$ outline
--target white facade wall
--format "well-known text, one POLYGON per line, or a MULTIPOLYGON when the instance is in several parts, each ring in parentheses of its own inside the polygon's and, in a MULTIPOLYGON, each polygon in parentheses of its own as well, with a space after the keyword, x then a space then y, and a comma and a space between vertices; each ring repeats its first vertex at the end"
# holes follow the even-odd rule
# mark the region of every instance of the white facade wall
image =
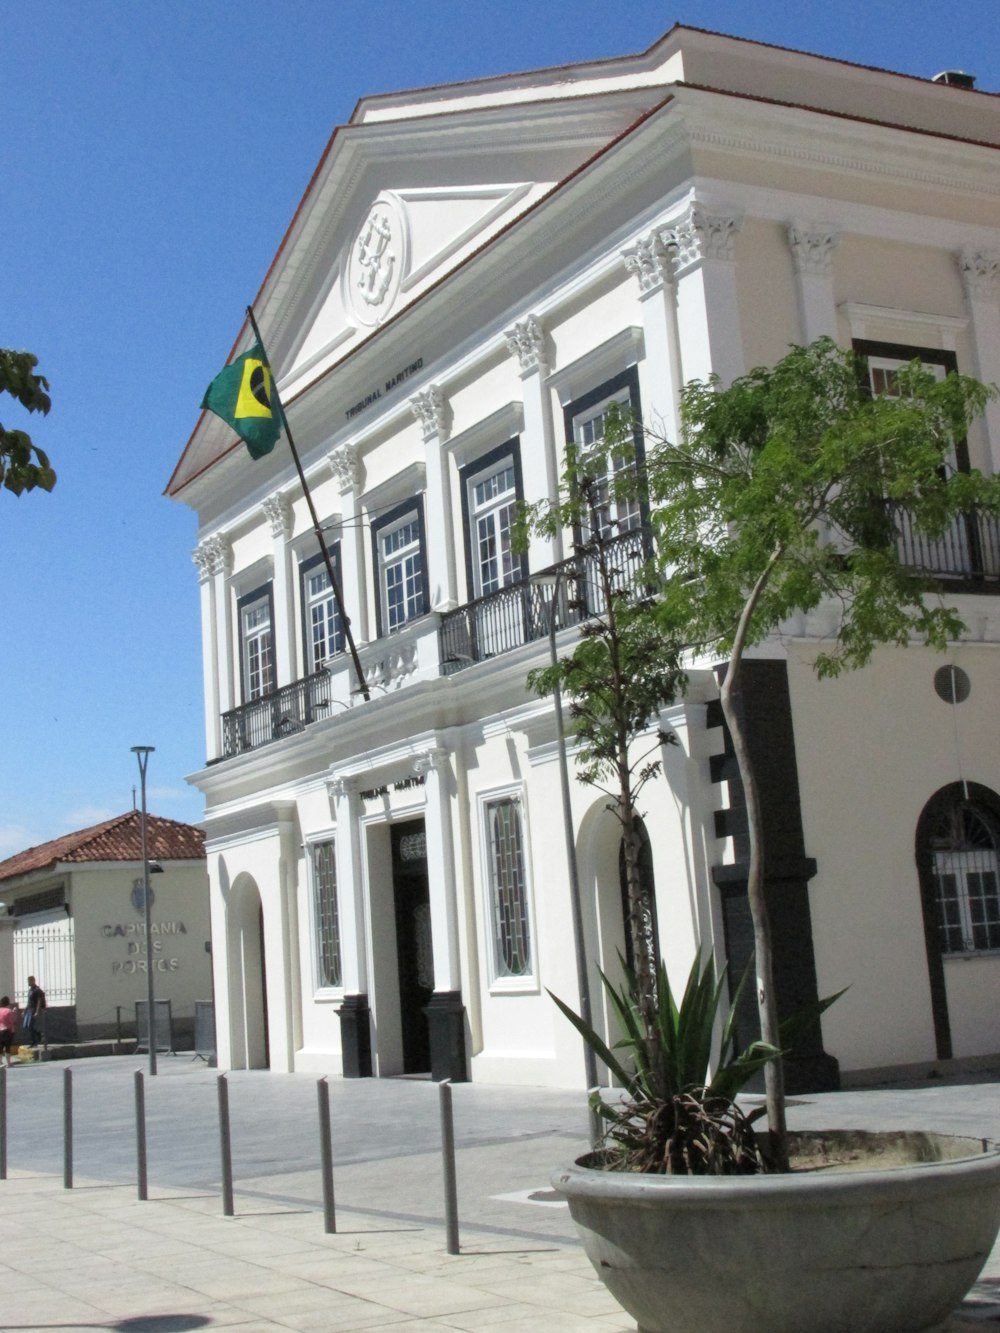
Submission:
MULTIPOLYGON (((497 653, 451 674, 439 617, 471 601, 462 471, 516 437, 524 500, 551 493, 562 462, 567 407, 633 375, 647 421, 668 435, 677 430, 677 392, 685 379, 716 373, 723 382, 821 333, 955 352, 962 371, 993 363, 984 340, 995 325, 990 259, 973 290, 960 256, 1000 252, 996 188, 985 183, 992 150, 964 145, 948 154, 910 134, 687 90, 629 135, 605 103, 607 152, 531 211, 538 192, 519 195, 522 221, 496 236, 498 216, 432 192, 395 199, 395 225, 422 239, 423 269, 358 344, 344 287, 283 297, 265 292, 293 422, 329 541, 339 542, 344 594, 372 698, 365 704, 346 655, 330 661, 329 699, 305 726, 247 752, 222 755, 218 728, 209 725, 209 766, 194 779, 205 793, 221 1064, 339 1073, 345 1057, 339 1011, 347 996, 367 999, 373 1074, 400 1074, 407 1058, 391 838, 403 821, 424 821, 435 998, 459 1000, 468 1074, 484 1081, 580 1085, 581 1045, 545 991, 575 1001, 577 990, 551 701, 530 698, 523 678, 547 654, 547 640, 497 653), (485 810, 492 799, 520 802, 533 967, 518 979, 495 977, 485 810), (422 507, 427 615, 383 637, 372 535, 394 510, 418 498, 422 507), (313 847, 335 841, 342 984, 324 987, 319 977, 313 847), (462 224, 462 234, 432 284, 433 238, 462 224), (448 273, 476 217, 482 217, 481 251, 448 273), (319 373, 342 358, 344 375, 319 373)), ((925 802, 958 773, 1000 793, 990 680, 1000 636, 992 597, 964 598, 972 639, 955 650, 977 685, 969 702, 952 711, 928 688, 937 662, 919 648, 882 655, 870 669, 837 682, 817 682, 811 666, 823 617, 795 627, 770 652, 786 662, 806 855, 818 863, 808 893, 819 994, 851 986, 823 1021, 824 1048, 846 1071, 934 1060, 936 1048, 913 838, 925 802)), ((201 512, 206 697, 222 710, 240 701, 238 597, 270 581, 274 594, 279 686, 305 675, 300 564, 319 548, 282 444, 270 459, 238 471, 219 464, 174 489, 201 512), (278 535, 262 500, 287 496, 290 519, 278 535)), ((711 773, 721 734, 708 719, 715 677, 695 672, 689 697, 664 721, 678 736, 644 802, 656 881, 661 948, 678 986, 699 948, 725 962, 724 910, 712 871, 734 857, 714 818, 726 795, 711 773)), ((572 783, 571 806, 596 1015, 607 1023, 596 968, 615 970, 623 941, 615 825, 599 794, 572 783)), ((1000 958, 945 963, 955 1056, 984 1055, 1000 1048, 990 992, 1000 958)), ((968 438, 972 464, 992 469, 1000 444, 980 422, 968 438)), ((292 235, 286 258, 292 288, 314 242, 308 229, 292 235)), ((571 553, 572 533, 530 549, 533 571, 571 553)), ((614 77, 615 96, 648 97, 646 74, 631 84, 624 65, 614 77)), ((874 96, 902 98, 898 80, 866 71, 874 96)), ((472 136, 468 169, 480 203, 487 198, 472 136)), ((338 233, 345 262, 359 242, 355 229, 338 233)), ((193 458, 213 440, 211 424, 193 438, 193 458)), ((923 87, 913 90, 917 118, 931 116, 923 87)), ((808 101, 812 61, 801 58, 802 100, 808 101)), ((510 168, 526 172, 531 161, 511 148, 510 168)), ((359 184, 358 216, 374 204, 359 184)))

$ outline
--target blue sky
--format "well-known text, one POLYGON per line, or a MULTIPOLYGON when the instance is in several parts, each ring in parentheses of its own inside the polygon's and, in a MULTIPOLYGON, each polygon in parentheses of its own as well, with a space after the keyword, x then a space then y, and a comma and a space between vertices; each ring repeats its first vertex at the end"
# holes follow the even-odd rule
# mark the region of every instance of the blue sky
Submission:
MULTIPOLYGON (((29 427, 60 473, 53 495, 0 496, 0 678, 3 694, 0 746, 0 857, 131 808, 138 771, 130 746, 150 743, 149 809, 172 818, 198 821, 202 799, 184 780, 205 761, 194 514, 161 495, 195 420, 205 386, 222 364, 329 136, 363 95, 642 50, 677 21, 927 77, 948 66, 976 73, 980 89, 1000 91, 1000 0, 865 0, 788 4, 765 0, 636 0, 615 6, 602 0, 182 0, 156 4, 136 0, 40 0, 4 6, 0 70, 2 226, 0 345, 33 350, 51 383, 53 411, 29 427)), ((4 425, 25 424, 6 400, 0 410, 4 425)))

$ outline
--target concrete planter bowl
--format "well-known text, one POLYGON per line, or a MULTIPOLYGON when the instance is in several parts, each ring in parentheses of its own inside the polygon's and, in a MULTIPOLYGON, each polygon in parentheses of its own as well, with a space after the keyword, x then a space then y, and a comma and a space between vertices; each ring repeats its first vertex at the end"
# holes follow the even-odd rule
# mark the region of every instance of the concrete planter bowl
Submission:
POLYGON ((588 1157, 552 1176, 553 1187, 565 1195, 587 1254, 603 1282, 644 1333, 858 1333, 914 1333, 942 1325, 979 1275, 1000 1228, 1000 1146, 977 1139, 921 1134, 830 1133, 793 1136, 793 1155, 804 1141, 821 1139, 825 1145, 844 1145, 850 1168, 796 1170, 786 1175, 738 1177, 668 1177, 605 1171, 587 1166, 588 1157), (894 1166, 873 1166, 888 1145, 894 1166))

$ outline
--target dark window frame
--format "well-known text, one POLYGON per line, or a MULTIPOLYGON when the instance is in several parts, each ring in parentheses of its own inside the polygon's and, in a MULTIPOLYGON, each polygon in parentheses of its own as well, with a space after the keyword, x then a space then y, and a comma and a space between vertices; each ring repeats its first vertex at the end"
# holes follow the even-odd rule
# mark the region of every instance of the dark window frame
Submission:
MULTIPOLYGON (((303 655, 303 665, 305 674, 312 674, 316 667, 310 667, 312 642, 307 585, 308 578, 319 566, 325 572, 325 563, 322 553, 317 554, 301 560, 299 564, 299 582, 301 617, 301 635, 303 655)), ((329 548, 330 559, 338 585, 342 589, 342 576, 340 546, 339 540, 329 548)), ((346 636, 342 622, 340 632, 341 644, 331 656, 338 656, 346 650, 346 636)), ((329 597, 334 597, 332 588, 329 597)))
MULTIPOLYGON (((502 444, 475 459, 459 469, 468 601, 477 600, 481 594, 476 591, 477 584, 475 566, 475 541, 471 526, 472 514, 469 492, 472 481, 481 474, 488 472, 508 456, 512 462, 515 479, 515 498, 518 505, 524 503, 524 493, 521 460, 520 437, 514 436, 502 444)), ((529 573, 527 552, 520 555, 520 577, 522 581, 527 580, 529 573)))
MULTIPOLYGON (((612 397, 624 388, 628 389, 630 409, 634 419, 633 434, 636 469, 641 473, 645 460, 644 439, 641 425, 642 411, 638 367, 632 365, 564 405, 563 411, 565 442, 567 447, 575 443, 574 420, 602 401, 612 397)), ((639 502, 640 520, 640 530, 648 533, 649 521, 649 501, 642 495, 639 502)), ((577 526, 574 530, 574 540, 578 545, 582 540, 582 532, 577 526)))
POLYGON ((262 698, 278 689, 277 672, 277 665, 274 636, 275 632, 275 617, 273 587, 273 580, 269 580, 257 588, 239 597, 236 604, 239 650, 240 672, 241 702, 245 704, 257 701, 247 698, 245 641, 243 619, 243 612, 246 607, 256 602, 266 600, 268 604, 271 639, 272 667, 272 689, 257 697, 262 698))
MULTIPOLYGON (((398 525, 410 514, 415 514, 419 531, 418 541, 423 575, 422 606, 414 620, 429 613, 429 574, 426 543, 426 531, 423 498, 421 493, 401 503, 372 522, 371 535, 375 592, 376 629, 378 638, 386 637, 385 625, 383 568, 380 549, 380 538, 384 530, 398 525)), ((407 620, 404 624, 411 624, 412 620, 407 620)))

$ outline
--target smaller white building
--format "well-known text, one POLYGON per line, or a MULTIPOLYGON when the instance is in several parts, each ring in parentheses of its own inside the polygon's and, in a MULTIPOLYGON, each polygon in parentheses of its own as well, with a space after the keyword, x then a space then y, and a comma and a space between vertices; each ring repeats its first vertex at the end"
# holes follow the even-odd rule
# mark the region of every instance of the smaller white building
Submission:
POLYGON ((33 974, 47 995, 46 1033, 48 1041, 101 1039, 135 1031, 135 1004, 147 999, 147 968, 155 969, 155 1000, 170 1000, 174 1040, 180 1046, 191 1045, 196 1001, 211 1001, 212 991, 208 889, 203 832, 194 826, 147 814, 147 856, 164 872, 151 876, 151 934, 146 940, 140 813, 135 811, 25 850, 0 863, 0 897, 5 928, 0 933, 0 992, 25 1002, 28 976, 33 974))

